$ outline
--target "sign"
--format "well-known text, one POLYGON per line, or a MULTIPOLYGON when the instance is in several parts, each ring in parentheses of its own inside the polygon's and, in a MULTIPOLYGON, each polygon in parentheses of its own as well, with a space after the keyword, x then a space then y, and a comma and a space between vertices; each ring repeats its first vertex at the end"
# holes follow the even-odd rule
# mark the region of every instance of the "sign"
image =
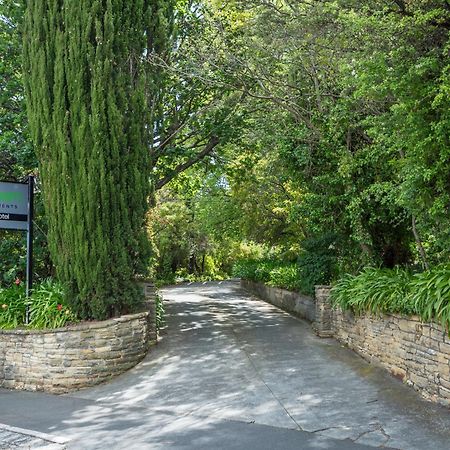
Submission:
MULTIPOLYGON (((34 189, 34 178, 31 174, 28 178, 28 183, 6 182, 0 182, 0 229, 6 229, 23 231, 27 231, 27 249, 26 272, 26 297, 28 298, 32 289, 33 269, 33 211, 34 189)), ((30 315, 30 304, 27 302, 25 323, 29 325, 30 315)))
POLYGON ((0 182, 0 229, 23 230, 28 232, 29 212, 29 183, 4 182, 0 182))

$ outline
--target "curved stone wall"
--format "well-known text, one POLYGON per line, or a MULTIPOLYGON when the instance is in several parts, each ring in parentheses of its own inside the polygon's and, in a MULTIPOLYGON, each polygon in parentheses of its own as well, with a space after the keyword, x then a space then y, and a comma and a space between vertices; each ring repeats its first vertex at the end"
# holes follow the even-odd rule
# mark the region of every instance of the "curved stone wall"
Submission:
MULTIPOLYGON (((0 330, 0 387, 27 390, 36 390, 57 393, 63 393, 97 384, 123 372, 137 364, 146 354, 150 345, 156 342, 156 331, 154 321, 154 314, 150 311, 116 318, 101 322, 87 322, 54 330, 0 330)), ((151 289, 146 288, 147 303, 149 303, 151 289)))

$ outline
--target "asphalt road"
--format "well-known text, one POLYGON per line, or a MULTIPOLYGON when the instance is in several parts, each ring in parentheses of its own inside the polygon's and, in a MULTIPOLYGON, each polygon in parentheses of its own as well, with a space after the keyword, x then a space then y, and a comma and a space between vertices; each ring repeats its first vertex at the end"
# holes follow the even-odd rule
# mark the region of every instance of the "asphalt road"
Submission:
POLYGON ((168 326, 161 341, 137 367, 106 384, 62 396, 0 390, 0 448, 92 449, 256 449, 260 450, 319 449, 353 450, 377 447, 411 450, 450 450, 450 411, 422 400, 415 392, 381 370, 375 368, 332 339, 320 339, 314 335, 309 324, 293 317, 241 290, 236 282, 183 285, 164 289, 168 326))

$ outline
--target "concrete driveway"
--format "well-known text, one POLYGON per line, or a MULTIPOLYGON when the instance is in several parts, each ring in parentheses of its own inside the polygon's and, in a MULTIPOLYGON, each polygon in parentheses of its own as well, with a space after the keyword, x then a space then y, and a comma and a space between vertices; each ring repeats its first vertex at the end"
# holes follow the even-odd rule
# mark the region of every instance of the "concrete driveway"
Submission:
POLYGON ((309 324, 293 317, 241 290, 236 282, 185 285, 164 289, 168 319, 168 328, 161 341, 137 367, 107 384, 63 396, 0 390, 0 448, 103 449, 331 449, 349 450, 378 447, 412 450, 450 450, 450 410, 422 401, 416 393, 382 371, 373 367, 332 339, 319 339, 312 332, 309 324))

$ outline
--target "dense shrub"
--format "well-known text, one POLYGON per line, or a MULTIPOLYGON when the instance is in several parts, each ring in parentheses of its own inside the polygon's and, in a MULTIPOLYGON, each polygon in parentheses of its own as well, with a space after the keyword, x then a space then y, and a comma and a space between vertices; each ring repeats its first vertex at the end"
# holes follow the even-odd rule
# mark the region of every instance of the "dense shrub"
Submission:
POLYGON ((450 264, 440 265, 428 271, 415 275, 412 280, 410 286, 410 300, 418 314, 426 321, 435 321, 440 323, 445 327, 450 328, 450 264))
MULTIPOLYGON (((6 230, 0 230, 0 288, 4 288, 10 286, 17 278, 24 278, 26 271, 26 234, 21 232, 6 230)), ((42 280, 52 276, 53 270, 48 251, 46 238, 42 231, 46 229, 45 223, 42 218, 41 205, 38 203, 35 208, 37 215, 35 223, 37 225, 35 230, 33 249, 33 270, 35 279, 42 280)))
POLYGON ((162 295, 158 294, 157 293, 155 302, 156 304, 156 309, 155 307, 156 315, 156 328, 158 332, 165 324, 165 310, 162 295))
POLYGON ((369 267, 363 270, 359 275, 347 275, 340 279, 333 287, 331 291, 331 297, 334 304, 339 306, 345 310, 349 309, 357 313, 368 311, 374 312, 399 313, 411 314, 416 312, 414 305, 410 297, 411 282, 414 277, 407 271, 399 268, 391 269, 380 269, 369 267))
POLYGON ((66 300, 66 295, 64 287, 61 283, 49 280, 45 280, 33 290, 30 303, 30 322, 29 327, 34 328, 58 328, 63 326, 70 322, 77 322, 77 317, 69 307, 66 300))
POLYGON ((299 275, 299 266, 295 263, 285 263, 273 260, 241 260, 236 263, 233 268, 233 276, 258 282, 266 283, 272 286, 296 291, 301 290, 302 284, 299 275))
POLYGON ((276 259, 253 259, 241 260, 235 263, 233 270, 233 275, 238 277, 268 284, 272 286, 278 287, 301 292, 308 295, 314 295, 314 286, 320 284, 329 284, 336 275, 336 265, 337 261, 336 250, 336 236, 332 234, 328 234, 319 238, 314 238, 304 241, 302 251, 298 257, 296 262, 286 262, 276 259))
POLYGON ((240 260, 236 262, 233 266, 232 271, 232 275, 235 277, 244 279, 255 280, 255 272, 258 264, 258 260, 246 259, 248 260, 240 260))
POLYGON ((295 264, 291 264, 273 268, 270 273, 270 278, 268 282, 269 285, 276 287, 284 288, 290 290, 297 291, 301 290, 302 286, 302 281, 299 275, 299 267, 295 264))
POLYGON ((26 299, 24 284, 17 280, 17 283, 8 288, 0 289, 0 329, 12 329, 20 327, 24 327, 40 329, 45 328, 58 328, 63 326, 70 322, 76 322, 77 318, 68 306, 64 288, 60 283, 50 280, 45 280, 34 288, 30 299, 26 299), (25 326, 25 318, 27 302, 28 302, 30 311, 30 323, 25 326))
MULTIPOLYGON (((339 306, 345 310, 350 310, 358 314, 368 311, 374 313, 397 313, 409 315, 417 314, 425 321, 435 321, 450 329, 450 264, 438 266, 430 270, 415 274, 408 270, 397 267, 393 269, 367 267, 357 275, 347 274, 335 283, 331 291, 331 298, 334 306, 339 306)), ((302 258, 305 264, 285 263, 273 260, 241 260, 234 265, 233 272, 234 276, 312 295, 315 284, 327 283, 331 276, 334 261, 332 256, 322 255, 316 259, 312 259, 315 263, 307 264, 308 258, 312 256, 312 252, 302 258)))
POLYGON ((0 288, 0 329, 9 329, 16 328, 25 322, 26 303, 25 288, 19 285, 14 285, 9 288, 4 289, 0 288))
POLYGON ((338 236, 333 233, 329 233, 318 237, 313 237, 303 241, 302 246, 303 249, 299 256, 297 261, 298 265, 298 274, 300 281, 300 291, 306 294, 314 295, 314 285, 330 284, 332 280, 336 277, 337 267, 337 258, 338 236))
POLYGON ((424 321, 434 321, 440 323, 448 329, 450 325, 450 265, 440 265, 430 270, 417 274, 413 274, 406 270, 398 268, 392 269, 365 268, 359 275, 347 275, 337 282, 331 290, 331 297, 335 306, 339 306, 345 310, 351 310, 356 313, 367 311, 378 313, 392 313, 415 314, 420 315, 424 321))

